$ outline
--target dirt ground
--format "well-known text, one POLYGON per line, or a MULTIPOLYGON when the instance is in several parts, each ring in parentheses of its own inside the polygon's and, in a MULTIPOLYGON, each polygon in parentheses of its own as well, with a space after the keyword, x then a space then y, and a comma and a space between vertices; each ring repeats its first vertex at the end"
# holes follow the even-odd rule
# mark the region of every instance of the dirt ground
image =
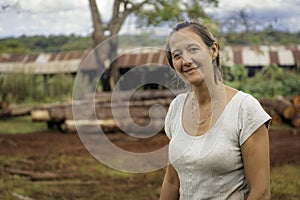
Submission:
MULTIPOLYGON (((41 132, 43 133, 19 134, 13 134, 9 135, 3 134, 0 135, 0 155, 5 156, 12 156, 20 154, 41 158, 46 158, 51 154, 52 156, 64 154, 65 155, 84 155, 88 153, 77 134, 65 134, 58 132, 41 132)), ((293 129, 281 130, 277 130, 271 129, 269 133, 270 137, 270 148, 271 166, 287 164, 300 164, 300 130, 293 129)), ((133 139, 122 133, 112 133, 107 135, 109 139, 121 148, 134 152, 148 152, 162 147, 167 144, 168 140, 164 134, 159 134, 149 139, 133 139)))
MULTIPOLYGON (((65 168, 72 169, 69 165, 79 165, 81 161, 74 159, 74 163, 69 161, 64 166, 64 162, 50 162, 51 159, 62 157, 66 158, 67 156, 77 158, 91 157, 83 145, 77 134, 65 134, 58 132, 39 132, 41 133, 21 134, 0 134, 0 156, 6 158, 14 158, 18 159, 11 162, 14 164, 6 163, 7 164, 0 163, 0 169, 3 174, 11 173, 12 174, 29 175, 33 172, 46 172, 54 169, 61 169, 65 168)), ((278 166, 287 164, 300 165, 300 130, 291 129, 281 130, 271 129, 269 133, 270 137, 270 146, 271 166, 278 166)), ((148 152, 163 147, 168 141, 165 135, 161 133, 149 139, 134 139, 121 133, 107 134, 109 139, 121 148, 134 152, 148 152)), ((152 178, 152 182, 147 190, 156 190, 155 195, 151 197, 142 199, 157 199, 159 188, 163 178, 164 171, 162 170, 152 178)), ((148 184, 149 178, 147 181, 144 175, 137 178, 132 178, 131 182, 127 182, 124 187, 129 187, 138 188, 142 181, 148 184)), ((54 179, 74 178, 85 179, 75 170, 68 170, 67 174, 62 174, 54 179)), ((114 191, 113 188, 120 184, 120 179, 111 179, 109 183, 105 182, 108 191, 114 191)), ((40 174, 38 173, 30 178, 35 179, 51 178, 51 174, 40 174)), ((96 199, 112 199, 111 198, 98 198, 96 199)), ((135 196, 140 196, 140 193, 135 196)), ((66 173, 64 170, 62 173, 66 173)), ((72 199, 76 199, 74 196, 72 199)))

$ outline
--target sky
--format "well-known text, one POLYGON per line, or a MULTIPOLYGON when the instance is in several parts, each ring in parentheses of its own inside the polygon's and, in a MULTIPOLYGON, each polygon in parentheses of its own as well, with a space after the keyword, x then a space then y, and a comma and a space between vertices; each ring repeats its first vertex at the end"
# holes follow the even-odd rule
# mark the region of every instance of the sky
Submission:
MULTIPOLYGON (((18 1, 20 7, 2 9, 0 12, 0 38, 13 37, 24 35, 30 36, 35 35, 68 35, 72 34, 85 36, 91 34, 93 29, 89 7, 88 0, 0 0, 0 6, 9 4, 13 4, 18 1)), ((296 32, 300 32, 300 0, 219 0, 219 8, 207 8, 206 12, 217 19, 225 19, 244 8, 256 22, 263 24, 266 22, 272 24, 274 28, 285 31, 296 32)), ((112 0, 97 0, 101 15, 105 21, 109 20, 111 16, 112 4, 112 0)), ((130 30, 136 27, 134 17, 129 17, 123 25, 122 30, 130 30)))

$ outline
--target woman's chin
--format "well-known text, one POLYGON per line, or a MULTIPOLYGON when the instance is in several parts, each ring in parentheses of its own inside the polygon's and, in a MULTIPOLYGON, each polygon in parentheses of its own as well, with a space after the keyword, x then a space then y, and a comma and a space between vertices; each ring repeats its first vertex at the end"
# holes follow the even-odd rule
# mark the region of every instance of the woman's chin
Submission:
POLYGON ((188 78, 187 80, 189 83, 189 84, 194 86, 198 86, 204 83, 202 82, 205 80, 201 79, 203 78, 197 77, 190 78, 192 77, 188 78))

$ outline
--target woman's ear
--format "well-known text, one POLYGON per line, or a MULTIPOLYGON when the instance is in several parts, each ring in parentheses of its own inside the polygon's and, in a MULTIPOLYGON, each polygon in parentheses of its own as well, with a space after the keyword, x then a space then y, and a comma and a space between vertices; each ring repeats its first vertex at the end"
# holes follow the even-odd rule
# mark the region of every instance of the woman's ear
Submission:
POLYGON ((214 42, 211 48, 212 52, 212 58, 214 61, 217 57, 219 53, 219 47, 218 43, 214 42))

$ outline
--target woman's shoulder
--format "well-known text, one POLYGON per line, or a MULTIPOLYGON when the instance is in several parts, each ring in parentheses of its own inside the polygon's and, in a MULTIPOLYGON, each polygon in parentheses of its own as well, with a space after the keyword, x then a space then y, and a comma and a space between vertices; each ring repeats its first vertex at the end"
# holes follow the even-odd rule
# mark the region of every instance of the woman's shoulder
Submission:
POLYGON ((172 104, 179 104, 184 103, 185 100, 188 94, 188 92, 184 92, 186 93, 181 93, 176 96, 172 101, 172 104))
POLYGON ((234 88, 227 86, 225 86, 226 94, 227 98, 227 102, 231 102, 229 101, 234 97, 238 96, 241 102, 248 104, 249 103, 257 102, 258 101, 255 97, 248 93, 241 90, 238 90, 234 88))

